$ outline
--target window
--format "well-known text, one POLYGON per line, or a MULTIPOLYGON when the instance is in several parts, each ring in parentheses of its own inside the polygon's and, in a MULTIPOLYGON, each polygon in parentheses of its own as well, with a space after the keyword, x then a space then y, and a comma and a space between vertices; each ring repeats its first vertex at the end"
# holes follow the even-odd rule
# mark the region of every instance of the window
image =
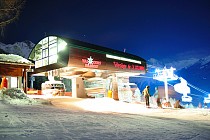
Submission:
POLYGON ((42 59, 42 56, 41 49, 37 50, 35 52, 35 59, 36 61, 42 59))
POLYGON ((43 66, 49 65, 48 64, 48 58, 49 57, 43 59, 43 66))
POLYGON ((49 57, 49 64, 57 63, 57 55, 53 55, 49 57))
POLYGON ((49 47, 49 54, 50 56, 53 55, 57 54, 57 43, 53 43, 55 44, 51 44, 49 47))
POLYGON ((51 36, 49 38, 49 45, 53 44, 57 42, 57 37, 51 36))
POLYGON ((42 51, 43 55, 42 53, 42 58, 48 57, 48 49, 43 49, 43 53, 42 51))
POLYGON ((35 47, 35 54, 36 55, 32 56, 33 55, 29 56, 34 58, 32 59, 35 60, 35 66, 36 68, 44 66, 55 63, 57 63, 57 54, 59 51, 64 49, 67 44, 65 41, 54 36, 50 36, 41 40, 35 47))
POLYGON ((35 68, 38 68, 42 66, 42 60, 39 60, 35 62, 35 68))

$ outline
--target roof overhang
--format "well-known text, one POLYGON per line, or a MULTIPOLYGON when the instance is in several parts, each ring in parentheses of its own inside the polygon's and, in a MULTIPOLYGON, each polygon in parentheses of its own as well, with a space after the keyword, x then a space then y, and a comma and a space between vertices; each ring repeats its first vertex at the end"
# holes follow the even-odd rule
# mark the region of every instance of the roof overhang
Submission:
POLYGON ((10 63, 4 63, 0 62, 0 75, 5 76, 15 76, 13 77, 19 76, 23 76, 23 70, 26 69, 30 69, 31 65, 22 64, 10 63))

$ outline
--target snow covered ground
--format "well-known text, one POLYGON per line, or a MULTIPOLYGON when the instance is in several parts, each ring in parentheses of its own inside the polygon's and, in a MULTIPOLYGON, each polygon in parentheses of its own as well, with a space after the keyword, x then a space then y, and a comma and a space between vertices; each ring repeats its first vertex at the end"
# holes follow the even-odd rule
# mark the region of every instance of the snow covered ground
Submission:
POLYGON ((121 102, 108 98, 84 99, 79 99, 68 97, 57 97, 38 99, 42 96, 31 96, 20 99, 7 97, 6 95, 0 95, 0 140, 25 140, 48 140, 61 139, 65 140, 74 139, 85 139, 83 140, 93 139, 97 140, 102 139, 108 140, 113 139, 123 140, 132 139, 166 139, 175 140, 179 139, 202 140, 206 140, 210 139, 210 111, 207 115, 208 108, 204 111, 201 109, 167 109, 145 108, 143 103, 135 104, 137 103, 129 103, 121 102))

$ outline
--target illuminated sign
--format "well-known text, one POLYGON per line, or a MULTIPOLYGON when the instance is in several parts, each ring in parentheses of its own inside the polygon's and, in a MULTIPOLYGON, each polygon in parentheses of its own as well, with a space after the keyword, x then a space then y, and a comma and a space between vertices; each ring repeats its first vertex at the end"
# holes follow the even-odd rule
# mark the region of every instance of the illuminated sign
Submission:
POLYGON ((84 63, 84 66, 90 68, 98 68, 99 65, 101 65, 101 61, 94 61, 91 55, 90 57, 86 59, 82 59, 82 63, 84 63))
POLYGON ((122 69, 126 69, 135 70, 144 70, 145 69, 144 66, 141 66, 133 64, 126 64, 118 62, 113 62, 114 66, 114 67, 122 69))

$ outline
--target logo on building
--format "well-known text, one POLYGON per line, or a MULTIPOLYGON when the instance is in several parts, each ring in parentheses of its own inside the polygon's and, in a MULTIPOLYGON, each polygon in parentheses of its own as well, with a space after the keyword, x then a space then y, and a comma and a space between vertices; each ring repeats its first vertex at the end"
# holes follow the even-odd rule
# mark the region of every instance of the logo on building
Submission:
POLYGON ((90 57, 86 59, 82 59, 82 63, 84 63, 84 67, 93 68, 98 68, 99 66, 100 64, 101 66, 101 61, 94 61, 94 60, 91 55, 90 57))

